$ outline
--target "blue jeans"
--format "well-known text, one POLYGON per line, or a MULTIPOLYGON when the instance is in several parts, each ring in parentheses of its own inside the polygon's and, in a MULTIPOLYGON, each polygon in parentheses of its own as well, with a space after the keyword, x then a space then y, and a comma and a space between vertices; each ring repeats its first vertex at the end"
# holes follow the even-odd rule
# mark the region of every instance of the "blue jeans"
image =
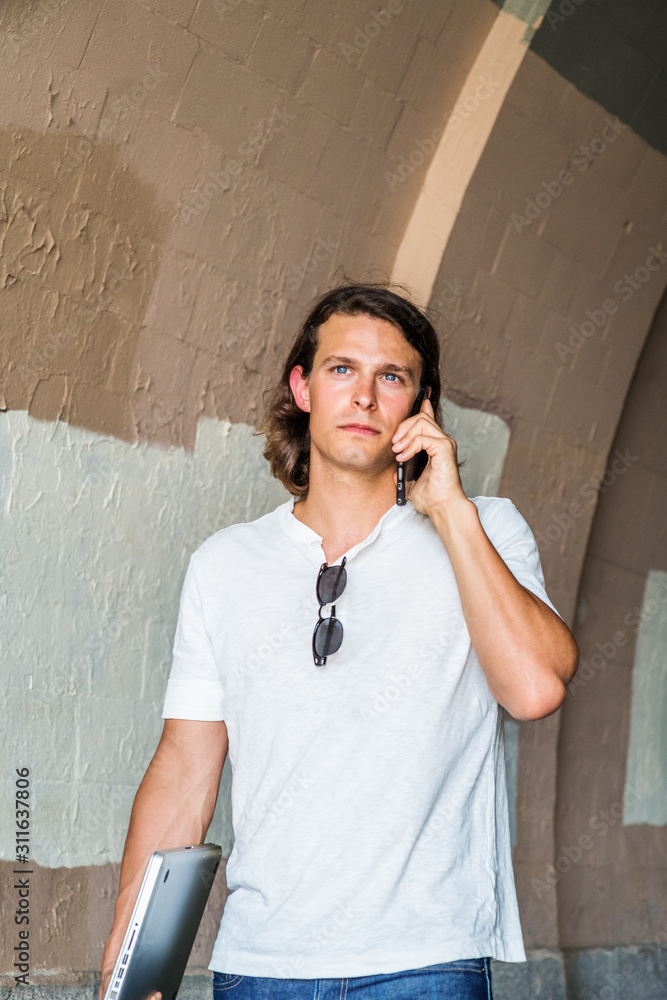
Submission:
POLYGON ((353 995, 356 1000, 492 1000, 490 958, 473 958, 444 963, 387 974, 333 979, 284 979, 238 975, 214 972, 213 985, 214 1000, 345 1000, 353 995))

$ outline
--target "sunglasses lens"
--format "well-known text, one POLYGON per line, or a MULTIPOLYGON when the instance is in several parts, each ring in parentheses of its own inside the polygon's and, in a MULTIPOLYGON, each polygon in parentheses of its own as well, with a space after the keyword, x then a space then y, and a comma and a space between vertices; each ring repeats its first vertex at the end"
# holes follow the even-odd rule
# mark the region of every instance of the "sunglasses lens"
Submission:
POLYGON ((345 589, 347 578, 347 574, 344 567, 336 566, 326 568, 319 579, 317 590, 318 599, 322 605, 332 604, 336 602, 345 589))
POLYGON ((329 656, 340 648, 343 638, 343 627, 338 619, 330 617, 319 622, 315 630, 313 642, 315 651, 319 657, 324 657, 329 656))

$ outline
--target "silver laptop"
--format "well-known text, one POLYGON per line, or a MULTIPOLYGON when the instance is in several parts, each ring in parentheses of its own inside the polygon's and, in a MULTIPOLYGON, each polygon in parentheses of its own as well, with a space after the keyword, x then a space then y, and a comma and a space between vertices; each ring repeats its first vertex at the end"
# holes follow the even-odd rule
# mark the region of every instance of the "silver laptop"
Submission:
POLYGON ((179 989, 221 858, 221 847, 213 844, 155 851, 150 858, 114 970, 104 1000, 146 1000, 154 992, 160 990, 163 1000, 174 1000, 179 989))

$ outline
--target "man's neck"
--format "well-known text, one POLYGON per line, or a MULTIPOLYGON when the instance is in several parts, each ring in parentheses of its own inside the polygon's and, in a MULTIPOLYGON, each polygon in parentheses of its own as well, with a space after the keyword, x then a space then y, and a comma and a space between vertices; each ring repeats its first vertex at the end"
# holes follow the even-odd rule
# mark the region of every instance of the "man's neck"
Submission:
POLYGON ((383 478, 370 483, 352 479, 345 482, 310 483, 307 498, 294 505, 293 515, 321 536, 326 559, 329 564, 337 561, 342 555, 369 535, 382 517, 395 502, 395 486, 392 479, 383 478))

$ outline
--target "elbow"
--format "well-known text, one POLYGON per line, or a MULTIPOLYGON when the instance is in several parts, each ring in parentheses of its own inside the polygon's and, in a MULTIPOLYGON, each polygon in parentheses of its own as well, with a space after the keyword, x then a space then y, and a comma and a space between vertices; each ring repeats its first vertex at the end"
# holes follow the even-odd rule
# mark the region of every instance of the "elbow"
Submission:
POLYGON ((519 721, 535 721, 546 718, 556 712, 566 700, 567 692, 565 685, 560 681, 551 686, 549 690, 542 691, 518 707, 518 714, 511 713, 519 721))
POLYGON ((564 701, 566 696, 565 688, 563 686, 562 696, 557 696, 548 697, 544 696, 530 700, 525 700, 515 705, 504 705, 511 716, 516 720, 521 722, 526 721, 536 721, 547 717, 555 712, 560 708, 564 701))
POLYGON ((541 682, 534 685, 532 690, 522 692, 521 698, 513 699, 512 703, 504 706, 517 721, 534 721, 545 718, 555 713, 563 704, 567 697, 567 686, 577 669, 579 654, 576 644, 572 638, 572 645, 568 655, 559 659, 557 668, 551 667, 545 677, 543 664, 541 671, 538 666, 535 673, 541 676, 541 682))
POLYGON ((534 721, 545 718, 555 713, 563 704, 567 697, 567 687, 576 672, 579 661, 579 648, 569 629, 565 628, 558 642, 550 643, 550 655, 546 658, 536 658, 524 675, 524 684, 521 692, 513 692, 514 696, 503 702, 503 707, 518 721, 534 721))
POLYGON ((550 666, 548 672, 548 679, 534 695, 528 707, 529 713, 525 719, 532 721, 545 718, 554 713, 562 706, 567 697, 567 688, 577 670, 580 654, 578 646, 571 633, 568 629, 564 642, 550 666))

